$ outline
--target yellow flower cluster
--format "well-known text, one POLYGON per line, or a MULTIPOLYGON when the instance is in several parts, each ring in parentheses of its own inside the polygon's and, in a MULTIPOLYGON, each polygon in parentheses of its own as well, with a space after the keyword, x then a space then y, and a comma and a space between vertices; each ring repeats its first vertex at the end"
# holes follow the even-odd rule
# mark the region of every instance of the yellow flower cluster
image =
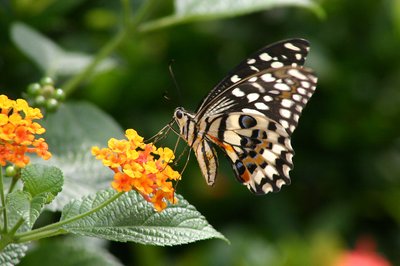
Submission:
POLYGON ((145 144, 142 137, 138 135, 136 131, 132 129, 128 129, 125 133, 127 140, 118 140, 113 138, 108 141, 108 148, 92 147, 92 154, 98 159, 102 161, 104 165, 108 167, 114 171, 114 180, 112 183, 112 187, 119 192, 124 191, 129 191, 133 189, 139 192, 148 202, 152 203, 157 212, 167 208, 167 202, 174 203, 178 201, 174 196, 174 189, 171 180, 180 180, 180 174, 173 170, 169 164, 175 157, 173 151, 168 148, 157 148, 151 143, 145 144))
POLYGON ((26 166, 30 160, 26 153, 34 153, 46 160, 50 158, 51 154, 48 150, 48 146, 43 138, 36 139, 35 135, 43 134, 45 130, 41 125, 33 121, 43 117, 39 109, 30 107, 26 101, 22 99, 17 99, 16 101, 8 99, 8 97, 4 95, 0 95, 0 165, 5 166, 7 162, 12 163, 20 167, 26 166))

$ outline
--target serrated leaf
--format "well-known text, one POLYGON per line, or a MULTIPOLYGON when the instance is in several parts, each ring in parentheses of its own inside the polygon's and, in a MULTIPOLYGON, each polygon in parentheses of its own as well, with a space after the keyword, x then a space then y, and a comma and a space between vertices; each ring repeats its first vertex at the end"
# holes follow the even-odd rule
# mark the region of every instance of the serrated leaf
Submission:
MULTIPOLYGON (((52 193, 48 191, 42 192, 33 196, 27 191, 17 190, 8 194, 6 200, 8 224, 9 228, 11 228, 19 222, 21 218, 25 221, 18 229, 17 232, 25 232, 32 229, 33 225, 41 213, 45 204, 49 203, 49 199, 56 197, 52 193)), ((2 216, 0 222, 3 222, 2 216)))
POLYGON ((99 190, 109 187, 112 180, 112 172, 101 164, 91 153, 91 147, 96 145, 104 147, 110 137, 119 138, 123 138, 123 131, 113 119, 93 105, 85 102, 77 102, 63 104, 56 113, 49 115, 42 124, 46 130, 44 137, 49 145, 49 149, 53 155, 49 161, 42 162, 51 165, 56 165, 60 167, 64 175, 64 185, 62 191, 48 207, 52 210, 60 210, 72 199, 77 199, 83 196, 93 194, 99 190))
POLYGON ((235 0, 174 0, 175 11, 174 15, 151 21, 142 25, 141 30, 145 31, 159 28, 167 26, 192 21, 206 20, 237 16, 270 9, 280 7, 295 6, 307 8, 311 10, 320 17, 324 17, 325 16, 324 12, 320 6, 311 0, 243 0, 239 1, 235 0))
POLYGON ((11 193, 7 195, 7 199, 8 209, 16 213, 19 217, 23 218, 29 228, 31 228, 36 220, 39 216, 44 206, 48 201, 49 197, 54 198, 50 192, 44 192, 32 197, 31 194, 25 191, 18 190, 11 193))
MULTIPOLYGON (((12 23, 11 30, 11 38, 18 48, 35 62, 43 71, 47 75, 53 76, 62 75, 60 76, 72 75, 80 72, 93 60, 92 56, 86 54, 66 51, 59 46, 54 42, 34 29, 25 24, 20 22, 12 23)), ((101 72, 113 68, 116 64, 115 60, 109 59, 105 59, 96 67, 95 72, 101 72)))
POLYGON ((46 197, 49 203, 62 189, 63 183, 63 174, 59 168, 52 166, 48 166, 40 164, 31 164, 21 170, 21 178, 24 184, 24 190, 30 193, 32 197, 34 197, 40 194, 46 197), (52 197, 46 193, 51 193, 54 197, 52 197))
MULTIPOLYGON (((178 195, 179 203, 170 206, 160 213, 154 211, 153 207, 139 195, 136 192, 132 191, 124 194, 116 200, 99 211, 79 220, 67 224, 63 227, 66 231, 77 234, 102 238, 110 240, 123 242, 130 241, 143 244, 166 246, 170 246, 183 244, 211 238, 217 238, 226 240, 224 236, 213 228, 206 220, 196 209, 180 196, 178 195)), ((61 220, 66 220, 90 210, 115 195, 115 191, 111 189, 99 192, 95 196, 86 197, 81 200, 74 200, 63 209, 61 220)))
POLYGON ((14 211, 21 217, 25 220, 29 220, 30 206, 31 195, 29 193, 24 191, 19 190, 11 193, 7 195, 7 202, 8 208, 12 211, 14 211))
POLYGON ((44 206, 49 203, 49 198, 54 198, 53 194, 46 192, 39 194, 32 198, 30 205, 29 219, 26 220, 28 226, 31 228, 41 213, 43 209, 44 206))
MULTIPOLYGON (((7 195, 6 202, 8 226, 8 228, 12 228, 14 226, 19 222, 23 215, 29 216, 29 206, 24 206, 25 202, 21 202, 14 205, 13 206, 10 202, 11 199, 9 198, 14 192, 7 195), (26 214, 22 212, 27 209, 26 214)), ((17 231, 19 233, 25 232, 31 229, 33 227, 28 225, 26 222, 21 225, 17 231)), ((0 215, 0 224, 3 224, 4 221, 2 215, 0 215)), ((22 200, 24 199, 20 199, 18 200, 22 200)), ((21 193, 21 190, 17 190, 20 191, 21 193)))
POLYGON ((24 257, 27 250, 27 245, 23 244, 10 244, 4 248, 0 253, 0 265, 5 266, 12 266, 17 265, 20 261, 22 257, 24 257))
POLYGON ((35 164, 31 164, 21 170, 21 178, 24 183, 24 191, 17 190, 7 195, 7 201, 9 210, 25 220, 27 226, 31 228, 43 209, 44 205, 50 203, 59 192, 61 191, 63 183, 63 178, 62 173, 58 168, 35 164))
POLYGON ((19 266, 30 265, 53 266, 53 265, 62 266, 72 266, 70 265, 89 266, 105 265, 112 266, 121 266, 122 264, 105 248, 93 243, 92 239, 81 237, 68 237, 61 239, 50 239, 46 241, 42 241, 31 250, 27 254, 22 260, 19 266))

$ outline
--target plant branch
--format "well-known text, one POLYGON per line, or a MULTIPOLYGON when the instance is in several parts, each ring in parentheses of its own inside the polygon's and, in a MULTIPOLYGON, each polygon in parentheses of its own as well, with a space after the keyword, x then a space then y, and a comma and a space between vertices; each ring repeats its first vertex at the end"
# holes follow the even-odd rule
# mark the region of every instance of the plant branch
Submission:
POLYGON ((155 0, 149 0, 145 1, 136 13, 131 23, 131 27, 133 27, 135 31, 136 31, 139 24, 140 23, 143 21, 145 16, 149 13, 153 6, 156 2, 155 0))
POLYGON ((0 167, 0 198, 2 206, 3 212, 3 233, 7 233, 8 231, 8 222, 7 211, 5 201, 4 189, 3 176, 2 167, 0 167))
POLYGON ((123 29, 115 35, 110 41, 103 46, 93 60, 88 64, 84 70, 75 76, 68 80, 61 86, 63 89, 66 95, 71 94, 85 79, 91 75, 99 63, 113 52, 116 48, 125 38, 127 34, 126 29, 123 29))
POLYGON ((25 236, 18 237, 15 242, 18 243, 22 243, 37 240, 44 238, 55 236, 68 233, 66 230, 60 229, 50 229, 42 232, 38 232, 33 235, 25 236))
POLYGON ((20 172, 15 176, 13 177, 11 183, 7 194, 11 193, 15 187, 15 186, 17 183, 20 177, 20 172))
POLYGON ((20 218, 16 224, 11 229, 9 233, 10 236, 13 236, 24 222, 24 219, 22 218, 20 218))
POLYGON ((139 26, 138 31, 141 32, 148 32, 162 28, 163 28, 178 24, 182 24, 189 21, 189 19, 182 20, 182 19, 176 16, 166 16, 168 17, 163 17, 143 24, 139 26))
POLYGON ((151 0, 145 1, 133 18, 130 10, 131 8, 128 0, 121 0, 124 16, 123 20, 122 29, 112 38, 103 46, 91 62, 87 65, 83 71, 68 80, 61 86, 67 96, 77 89, 77 87, 93 73, 100 62, 110 55, 130 34, 130 33, 137 32, 137 27, 151 8, 155 0, 151 0))

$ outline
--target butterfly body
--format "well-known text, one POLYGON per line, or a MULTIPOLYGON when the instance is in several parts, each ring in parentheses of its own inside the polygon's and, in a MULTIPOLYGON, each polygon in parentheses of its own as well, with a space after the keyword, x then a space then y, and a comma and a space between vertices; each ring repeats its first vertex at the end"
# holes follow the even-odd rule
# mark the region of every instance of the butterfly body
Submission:
POLYGON ((236 178, 255 194, 265 194, 269 192, 279 191, 283 184, 290 184, 289 172, 293 167, 292 158, 294 154, 290 141, 291 134, 295 130, 302 110, 315 90, 317 79, 311 70, 303 66, 309 48, 307 41, 300 39, 291 39, 273 44, 262 49, 241 63, 207 95, 195 113, 191 113, 180 107, 175 110, 174 116, 180 130, 180 135, 194 151, 203 175, 208 185, 213 185, 216 179, 218 164, 217 154, 211 143, 221 148, 230 160, 235 173, 236 178))

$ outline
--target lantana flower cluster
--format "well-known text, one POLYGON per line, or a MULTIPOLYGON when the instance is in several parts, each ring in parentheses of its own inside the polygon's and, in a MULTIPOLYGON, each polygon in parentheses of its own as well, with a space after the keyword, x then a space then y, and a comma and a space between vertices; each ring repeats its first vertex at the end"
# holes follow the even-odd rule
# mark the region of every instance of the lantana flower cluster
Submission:
POLYGON ((134 190, 138 191, 148 202, 152 203, 154 207, 157 211, 161 211, 167 207, 167 202, 176 203, 177 201, 174 195, 174 188, 171 181, 176 181, 180 179, 180 174, 169 165, 175 157, 173 151, 168 148, 158 148, 151 143, 147 144, 143 142, 143 137, 139 136, 136 131, 132 129, 128 129, 125 133, 127 140, 118 140, 112 137, 108 142, 108 148, 92 147, 92 154, 104 164, 114 171, 114 180, 111 185, 117 192, 134 190))
POLYGON ((39 124, 33 120, 41 119, 43 116, 40 109, 30 107, 26 101, 22 99, 12 100, 5 95, 0 95, 0 165, 4 166, 8 163, 12 163, 19 167, 24 167, 29 163, 30 159, 25 153, 34 153, 46 160, 50 158, 51 154, 48 150, 48 146, 43 137, 37 139, 35 135, 42 135, 46 130, 39 124))

